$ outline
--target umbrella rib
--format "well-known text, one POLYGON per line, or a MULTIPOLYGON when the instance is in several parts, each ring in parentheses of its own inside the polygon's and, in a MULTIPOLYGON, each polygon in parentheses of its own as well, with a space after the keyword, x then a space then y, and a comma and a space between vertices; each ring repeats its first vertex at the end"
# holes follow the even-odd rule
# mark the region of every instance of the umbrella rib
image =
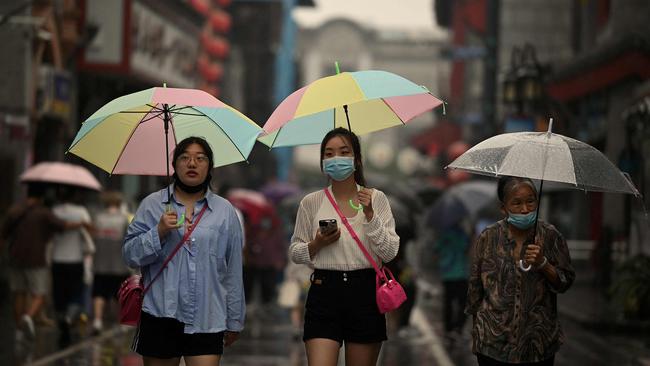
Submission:
POLYGON ((184 113, 174 112, 171 114, 176 115, 194 116, 205 116, 202 114, 198 114, 184 113))
POLYGON ((191 109, 195 111, 197 110, 192 107, 193 106, 185 106, 177 108, 173 108, 176 106, 174 106, 169 109, 170 113, 177 115, 199 116, 204 116, 204 114, 194 114, 178 112, 186 109, 191 109))
POLYGON ((221 131, 230 141, 240 154, 243 159, 247 162, 248 162, 246 155, 245 157, 244 155, 239 148, 232 139, 223 129, 217 122, 210 117, 206 115, 206 118, 210 119, 221 131))
POLYGON ((407 124, 402 119, 385 100, 384 98, 379 98, 395 115, 402 124, 403 125, 405 126, 407 124))
MULTIPOLYGON (((153 109, 161 111, 161 112, 145 120, 141 120, 138 124, 149 121, 150 120, 159 117, 162 113, 162 109, 160 109, 156 107, 149 104, 146 105, 149 106, 153 109)), ((121 111, 116 113, 141 113, 146 115, 150 113, 151 113, 151 109, 150 111, 121 111)), ((82 140, 84 138, 80 138, 75 144, 70 146, 67 151, 68 152, 82 140)), ((86 135, 92 130, 92 129, 88 131, 87 130, 86 135)), ((103 121, 97 124, 97 125, 101 124, 103 121)), ((130 134, 129 139, 132 138, 130 134)), ((94 128, 98 126, 94 126, 93 128, 94 128)), ((136 127, 137 129, 137 124, 136 127)), ((121 157, 121 152, 120 155, 121 157)))
POLYGON ((110 172, 111 176, 112 175, 123 154, 133 135, 137 129, 138 127, 142 122, 138 122, 132 130, 121 149, 120 153, 115 161, 115 163, 113 167, 110 172))
POLYGON ((193 106, 186 106, 175 108, 177 106, 175 105, 169 108, 170 113, 171 112, 180 111, 180 110, 189 109, 193 109, 193 106))
POLYGON ((145 104, 155 110, 163 112, 162 111, 164 110, 160 108, 155 105, 147 104, 145 104))
POLYGON ((141 120, 138 124, 141 124, 149 121, 159 117, 163 114, 163 112, 159 112, 159 113, 150 117, 146 119, 141 120))
POLYGON ((147 119, 142 120, 135 125, 125 142, 120 152, 110 173, 112 175, 125 150, 128 144, 139 125, 143 123, 151 120, 158 117, 162 114, 163 114, 162 110, 156 107, 149 104, 146 105, 153 107, 152 108, 152 109, 156 109, 162 111, 157 114, 147 119))
POLYGON ((269 149, 270 150, 274 145, 279 135, 283 128, 282 126, 277 132, 276 135, 273 140, 269 149))

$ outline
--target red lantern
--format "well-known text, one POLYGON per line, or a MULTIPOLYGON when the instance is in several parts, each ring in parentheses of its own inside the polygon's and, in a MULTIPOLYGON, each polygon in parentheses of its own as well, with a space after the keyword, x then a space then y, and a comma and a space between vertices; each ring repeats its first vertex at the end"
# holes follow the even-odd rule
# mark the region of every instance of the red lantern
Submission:
POLYGON ((208 56, 203 55, 198 58, 197 64, 197 68, 203 79, 209 82, 215 82, 221 79, 223 75, 223 68, 221 64, 212 62, 210 61, 208 56))
POLYGON ((226 12, 217 9, 213 9, 209 17, 209 21, 212 27, 216 32, 222 33, 226 33, 231 29, 232 21, 230 15, 226 12))
POLYGON ((210 36, 209 34, 203 33, 201 36, 201 43, 203 48, 211 55, 217 58, 222 59, 226 58, 230 50, 230 46, 227 40, 221 37, 217 36, 210 36))
POLYGON ((210 5, 207 0, 189 0, 189 3, 192 8, 199 13, 205 16, 209 15, 210 9, 210 5))

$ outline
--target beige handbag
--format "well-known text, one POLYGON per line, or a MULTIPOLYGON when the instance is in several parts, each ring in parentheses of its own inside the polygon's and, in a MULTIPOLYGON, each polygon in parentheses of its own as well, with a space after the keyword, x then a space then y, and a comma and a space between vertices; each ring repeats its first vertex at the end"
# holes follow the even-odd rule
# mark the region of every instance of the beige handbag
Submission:
POLYGON ((280 287, 278 295, 278 305, 287 308, 291 308, 297 305, 299 301, 301 289, 300 285, 297 281, 288 279, 283 281, 280 287))

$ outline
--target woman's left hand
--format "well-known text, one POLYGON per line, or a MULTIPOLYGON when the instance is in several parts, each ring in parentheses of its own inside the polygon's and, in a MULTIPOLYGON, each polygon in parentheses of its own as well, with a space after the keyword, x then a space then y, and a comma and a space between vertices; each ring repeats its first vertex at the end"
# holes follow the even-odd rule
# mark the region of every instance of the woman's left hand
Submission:
POLYGON ((366 218, 368 222, 373 219, 374 211, 372 205, 372 197, 373 189, 366 188, 362 188, 358 193, 358 197, 359 203, 363 205, 363 211, 366 218))
POLYGON ((239 332, 225 331, 224 334, 224 346, 227 347, 231 345, 236 341, 238 340, 239 336, 239 332))
POLYGON ((543 263, 544 259, 542 248, 542 242, 537 242, 534 244, 529 244, 526 249, 525 254, 525 262, 530 265, 537 267, 543 263))

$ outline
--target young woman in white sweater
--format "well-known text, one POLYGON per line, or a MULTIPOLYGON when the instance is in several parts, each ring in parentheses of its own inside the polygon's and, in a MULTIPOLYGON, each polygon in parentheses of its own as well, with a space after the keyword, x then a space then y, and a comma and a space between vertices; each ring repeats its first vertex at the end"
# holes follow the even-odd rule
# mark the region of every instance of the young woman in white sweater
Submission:
MULTIPOLYGON (((343 223, 324 191, 320 190, 307 195, 301 202, 289 251, 290 258, 297 263, 315 267, 306 304, 304 336, 309 365, 336 365, 340 347, 345 341, 345 358, 348 365, 375 365, 382 343, 386 338, 386 318, 378 310, 375 297, 375 271, 343 223), (336 219, 338 228, 331 231, 319 229, 319 220, 336 219)), ((331 185, 327 188, 365 247, 377 263, 387 263, 395 257, 399 248, 399 238, 395 231, 395 222, 387 199, 384 193, 376 189, 367 188, 364 178, 360 144, 356 135, 344 128, 338 128, 329 132, 322 141, 320 152, 322 171, 329 176, 331 185)))

